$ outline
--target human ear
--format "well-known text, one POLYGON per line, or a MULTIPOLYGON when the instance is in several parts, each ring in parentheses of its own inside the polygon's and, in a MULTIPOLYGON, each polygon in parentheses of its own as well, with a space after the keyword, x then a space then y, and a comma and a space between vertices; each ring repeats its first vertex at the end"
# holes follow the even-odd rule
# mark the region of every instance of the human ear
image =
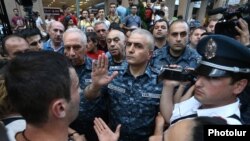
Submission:
POLYGON ((53 102, 51 112, 52 110, 52 113, 55 117, 60 118, 64 118, 66 115, 66 101, 62 99, 58 99, 60 100, 55 100, 57 101, 53 102))
POLYGON ((246 79, 242 79, 234 83, 234 91, 233 89, 234 94, 238 94, 237 95, 239 94, 244 90, 248 83, 248 80, 246 79))

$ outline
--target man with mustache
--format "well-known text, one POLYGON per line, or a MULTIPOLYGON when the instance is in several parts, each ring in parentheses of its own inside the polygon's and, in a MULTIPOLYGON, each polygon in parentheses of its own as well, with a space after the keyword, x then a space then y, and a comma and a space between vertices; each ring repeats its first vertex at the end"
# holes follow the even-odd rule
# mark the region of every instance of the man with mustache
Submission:
POLYGON ((197 48, 198 53, 202 55, 202 60, 199 65, 195 70, 197 75, 197 79, 194 86, 190 88, 188 92, 184 96, 179 99, 181 100, 173 105, 173 101, 170 100, 173 98, 173 93, 174 87, 178 86, 180 82, 169 80, 165 80, 164 83, 166 86, 165 91, 163 91, 161 99, 161 111, 166 121, 170 121, 172 124, 182 119, 199 116, 206 116, 215 117, 213 116, 224 118, 228 124, 244 124, 241 119, 240 106, 240 100, 237 98, 246 87, 249 83, 250 75, 250 51, 244 46, 240 43, 229 37, 222 35, 210 35, 205 37, 198 43, 197 48), (167 109, 163 107, 169 107, 167 109), (174 109, 172 112, 172 108, 174 109))
POLYGON ((189 28, 188 24, 183 20, 176 20, 170 24, 169 29, 167 33, 167 38, 168 46, 160 48, 157 53, 153 53, 155 54, 152 59, 151 64, 152 66, 156 68, 160 68, 164 65, 173 65, 173 64, 181 66, 183 68, 194 68, 196 67, 198 63, 197 63, 200 58, 199 54, 193 49, 187 47, 188 40, 189 28))

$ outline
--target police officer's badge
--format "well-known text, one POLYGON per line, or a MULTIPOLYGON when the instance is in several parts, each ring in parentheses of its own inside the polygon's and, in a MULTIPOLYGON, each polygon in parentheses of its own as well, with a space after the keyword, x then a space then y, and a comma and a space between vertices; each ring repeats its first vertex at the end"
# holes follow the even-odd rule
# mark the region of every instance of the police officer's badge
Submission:
POLYGON ((217 49, 217 45, 215 41, 211 38, 211 40, 210 38, 205 48, 205 52, 204 55, 207 59, 213 59, 211 58, 215 57, 217 49))

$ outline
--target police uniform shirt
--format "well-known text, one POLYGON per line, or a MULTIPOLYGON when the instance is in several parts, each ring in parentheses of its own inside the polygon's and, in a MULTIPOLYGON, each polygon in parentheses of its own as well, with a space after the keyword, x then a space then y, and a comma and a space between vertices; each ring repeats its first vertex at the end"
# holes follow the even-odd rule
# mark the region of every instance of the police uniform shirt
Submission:
POLYGON ((118 71, 119 73, 106 87, 102 89, 102 94, 108 94, 110 101, 110 121, 111 129, 114 130, 118 124, 122 124, 121 130, 121 134, 119 140, 122 141, 144 141, 148 140, 148 137, 153 134, 155 119, 155 117, 159 111, 159 107, 160 97, 162 90, 162 84, 157 84, 157 73, 152 71, 148 66, 144 74, 135 78, 131 74, 129 71, 128 65, 125 61, 124 64, 120 66, 110 66, 110 74, 114 71, 118 71))
POLYGON ((185 101, 178 103, 174 105, 174 108, 170 121, 171 124, 181 119, 186 119, 182 117, 186 117, 187 118, 191 117, 190 115, 198 114, 196 116, 200 117, 200 116, 219 117, 223 118, 228 121, 226 122, 229 124, 237 125, 241 125, 242 123, 238 119, 231 117, 231 116, 235 115, 239 117, 240 117, 240 112, 239 108, 240 104, 238 98, 236 102, 229 104, 224 106, 206 109, 199 109, 199 108, 201 105, 202 104, 193 97, 191 97, 191 98, 185 101))
POLYGON ((155 68, 159 68, 159 70, 162 66, 167 65, 174 64, 182 66, 184 68, 188 67, 195 68, 197 67, 198 63, 201 58, 197 51, 188 47, 186 47, 184 52, 180 57, 176 58, 172 57, 169 52, 169 46, 165 47, 164 47, 157 50, 157 52, 155 52, 151 60, 150 65, 155 68))
POLYGON ((100 97, 94 100, 92 100, 90 101, 85 98, 83 91, 87 85, 88 86, 92 81, 91 80, 92 62, 90 58, 86 57, 85 59, 85 63, 84 64, 80 66, 76 66, 75 69, 79 78, 80 88, 81 88, 80 97, 80 102, 79 113, 77 118, 73 124, 73 128, 74 127, 78 129, 77 131, 81 133, 84 132, 88 132, 89 128, 93 129, 93 121, 95 117, 102 117, 105 121, 105 117, 104 117, 106 110, 106 103, 104 97, 100 97))
POLYGON ((106 56, 108 57, 108 62, 109 66, 121 66, 121 65, 126 63, 122 63, 126 61, 124 59, 122 62, 118 63, 114 62, 114 60, 111 54, 109 53, 111 52, 106 52, 106 56))

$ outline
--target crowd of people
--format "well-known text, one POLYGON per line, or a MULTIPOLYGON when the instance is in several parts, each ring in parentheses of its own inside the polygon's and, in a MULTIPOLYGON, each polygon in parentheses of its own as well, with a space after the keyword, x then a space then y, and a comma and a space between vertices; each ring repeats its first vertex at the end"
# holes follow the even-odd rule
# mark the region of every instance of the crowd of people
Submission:
POLYGON ((16 18, 15 33, 4 38, 2 54, 6 59, 5 63, 1 63, 0 76, 0 121, 0 137, 7 141, 37 141, 41 140, 70 141, 163 141, 172 140, 187 141, 200 141, 205 133, 199 132, 205 125, 237 125, 250 124, 249 84, 250 78, 250 37, 247 21, 238 18, 238 24, 235 28, 239 34, 233 38, 222 35, 215 34, 214 29, 218 20, 211 19, 206 25, 199 25, 193 26, 187 21, 180 19, 169 21, 166 6, 157 0, 152 7, 148 3, 146 8, 145 17, 139 17, 138 9, 133 0, 129 0, 129 7, 125 8, 121 4, 121 0, 117 0, 117 3, 109 3, 109 14, 105 15, 104 9, 98 9, 98 17, 84 9, 79 20, 70 12, 68 7, 63 7, 64 15, 57 20, 48 20, 45 28, 40 21, 37 28, 27 28, 20 26, 22 18, 16 18), (188 71, 192 78, 179 79, 169 76, 178 70, 188 71), (172 71, 162 79, 158 79, 165 67, 172 71), (141 18, 150 17, 144 27, 141 18), (2 134, 7 133, 7 138, 2 134))

